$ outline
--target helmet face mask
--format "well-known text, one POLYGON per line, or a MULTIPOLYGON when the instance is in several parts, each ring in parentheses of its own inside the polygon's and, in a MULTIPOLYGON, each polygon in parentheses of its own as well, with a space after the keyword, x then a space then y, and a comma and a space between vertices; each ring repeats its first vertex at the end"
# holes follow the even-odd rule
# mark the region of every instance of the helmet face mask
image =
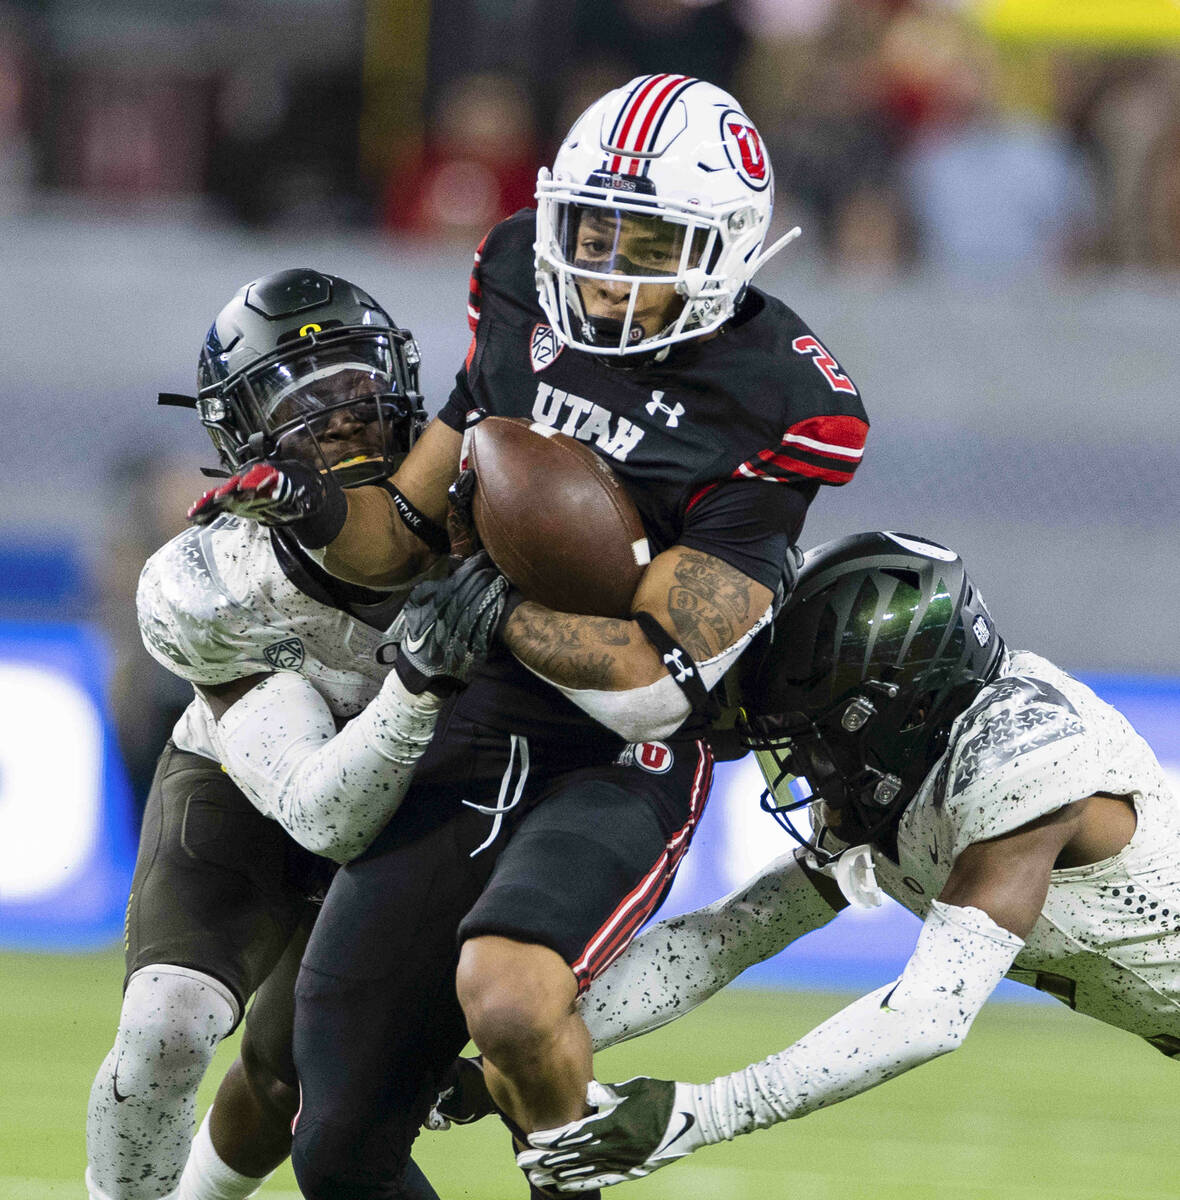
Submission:
MULTIPOLYGON (((818 547, 807 554, 796 590, 779 615, 769 650, 741 686, 747 701, 742 739, 754 750, 768 786, 762 802, 800 841, 788 815, 806 804, 817 805, 821 819, 844 842, 887 842, 904 810, 947 745, 951 724, 1001 668, 1005 649, 984 604, 956 554, 936 544, 901 534, 860 534, 818 547)), ((823 855, 815 837, 807 844, 823 855)))
POLYGON ((257 458, 297 459, 334 476, 345 487, 383 480, 395 470, 425 425, 425 413, 417 386, 418 351, 410 333, 400 328, 366 294, 347 281, 305 270, 282 272, 247 284, 219 315, 209 333, 199 364, 198 410, 217 447, 223 467, 233 472, 257 458))
POLYGON ((756 718, 746 724, 746 745, 756 746, 755 756, 767 785, 762 797, 762 807, 800 841, 807 842, 791 822, 790 814, 806 807, 819 816, 819 822, 832 827, 842 841, 853 843, 873 842, 887 835, 914 794, 905 789, 903 781, 875 751, 874 741, 865 736, 865 729, 850 733, 841 727, 842 713, 864 711, 863 695, 842 701, 812 721, 803 714, 795 714, 790 733, 774 730, 773 724, 756 718))
POLYGON ((537 285, 541 305, 562 342, 603 356, 645 353, 714 331, 732 316, 738 300, 760 262, 759 252, 769 226, 773 197, 773 175, 756 130, 732 96, 711 85, 685 76, 645 76, 601 98, 573 125, 552 167, 539 173, 536 257, 537 285), (598 253, 587 253, 587 239, 600 242, 598 253))

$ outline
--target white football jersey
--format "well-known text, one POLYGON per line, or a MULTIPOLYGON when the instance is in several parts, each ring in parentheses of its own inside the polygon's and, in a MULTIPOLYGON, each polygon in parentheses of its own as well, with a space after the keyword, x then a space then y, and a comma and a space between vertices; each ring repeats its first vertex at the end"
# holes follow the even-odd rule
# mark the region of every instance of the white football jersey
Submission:
POLYGON ((1064 671, 1031 652, 1011 652, 1003 676, 986 688, 952 726, 948 748, 903 814, 898 830, 896 863, 877 850, 873 859, 881 888, 923 919, 945 882, 955 857, 968 845, 1011 831, 1070 803, 1100 793, 1130 797, 1139 822, 1131 842, 1116 857, 1089 866, 1053 871, 1045 907, 1008 977, 1050 992, 1079 1011, 1159 1041, 1161 1048, 1180 1053, 1180 805, 1152 751, 1121 714, 1064 671))
MULTIPOLYGON (((393 662, 396 646, 387 632, 415 580, 387 593, 388 598, 364 612, 382 625, 381 629, 307 593, 292 580, 303 571, 299 563, 275 542, 269 529, 244 519, 224 515, 207 527, 190 527, 167 543, 148 560, 141 574, 137 595, 138 620, 145 647, 164 667, 195 684, 220 684, 254 674, 288 670, 304 676, 324 698, 339 724, 358 714, 374 697, 393 662)), ((178 748, 217 759, 216 723, 208 706, 198 693, 175 726, 173 736, 178 748)))

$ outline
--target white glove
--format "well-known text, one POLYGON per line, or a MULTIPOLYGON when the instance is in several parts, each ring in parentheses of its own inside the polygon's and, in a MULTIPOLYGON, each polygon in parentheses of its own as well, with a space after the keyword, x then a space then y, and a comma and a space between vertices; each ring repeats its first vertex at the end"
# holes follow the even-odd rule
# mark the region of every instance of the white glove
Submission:
POLYGON ((639 1076, 613 1086, 591 1081, 587 1089, 587 1103, 597 1108, 596 1113, 558 1128, 533 1132, 528 1139, 530 1148, 517 1154, 517 1162, 535 1186, 570 1193, 585 1192, 644 1177, 705 1145, 689 1085, 639 1076))

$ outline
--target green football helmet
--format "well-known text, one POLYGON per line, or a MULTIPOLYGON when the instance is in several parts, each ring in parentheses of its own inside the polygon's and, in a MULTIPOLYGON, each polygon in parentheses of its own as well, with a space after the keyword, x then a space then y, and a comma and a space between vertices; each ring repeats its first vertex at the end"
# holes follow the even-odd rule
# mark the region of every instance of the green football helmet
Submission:
POLYGON ((907 804, 945 749, 952 722, 999 671, 1005 648, 982 598, 955 552, 921 537, 871 531, 824 543, 806 554, 797 585, 739 680, 744 714, 739 723, 744 744, 754 750, 767 784, 762 803, 789 831, 823 857, 822 848, 795 828, 790 813, 819 801, 839 812, 840 824, 832 829, 844 843, 887 841, 907 804))

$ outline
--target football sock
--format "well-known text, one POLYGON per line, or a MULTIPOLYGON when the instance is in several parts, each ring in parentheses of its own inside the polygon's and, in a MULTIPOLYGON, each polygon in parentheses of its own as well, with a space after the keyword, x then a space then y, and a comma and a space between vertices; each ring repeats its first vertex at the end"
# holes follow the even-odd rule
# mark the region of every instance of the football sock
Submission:
POLYGON ((193 1141, 176 1196, 176 1200, 245 1200, 255 1194, 269 1176, 251 1177, 243 1175, 228 1166, 219 1156, 212 1142, 210 1131, 210 1114, 207 1113, 193 1141))
POLYGON ((91 1089, 86 1126, 88 1164, 87 1185, 94 1200, 155 1200, 174 1196, 189 1150, 195 1119, 196 1092, 219 1041, 232 1029, 239 1011, 234 997, 222 984, 193 970, 169 965, 154 965, 137 971, 127 985, 115 1044, 100 1067, 91 1089))
MULTIPOLYGON (((90 1200, 113 1200, 113 1198, 99 1188, 94 1179, 91 1169, 88 1167, 85 1173, 85 1183, 88 1195, 90 1200)), ((172 1194, 168 1197, 164 1197, 163 1200, 172 1200, 172 1194)))

